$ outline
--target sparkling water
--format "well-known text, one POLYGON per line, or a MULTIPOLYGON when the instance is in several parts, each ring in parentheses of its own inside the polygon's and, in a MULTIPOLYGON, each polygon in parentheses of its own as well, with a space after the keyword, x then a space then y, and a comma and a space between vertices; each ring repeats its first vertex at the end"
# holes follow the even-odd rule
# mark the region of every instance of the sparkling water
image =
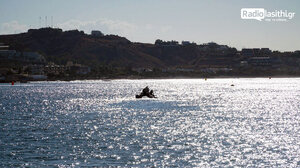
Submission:
POLYGON ((0 167, 73 167, 96 166, 145 167, 231 167, 235 166, 264 167, 300 167, 300 78, 254 78, 252 79, 198 79, 148 80, 77 81, 69 82, 37 82, 25 84, 17 83, 13 86, 8 84, 0 84, 0 167), (153 90, 158 99, 152 99, 146 98, 138 99, 134 97, 146 86, 153 90))

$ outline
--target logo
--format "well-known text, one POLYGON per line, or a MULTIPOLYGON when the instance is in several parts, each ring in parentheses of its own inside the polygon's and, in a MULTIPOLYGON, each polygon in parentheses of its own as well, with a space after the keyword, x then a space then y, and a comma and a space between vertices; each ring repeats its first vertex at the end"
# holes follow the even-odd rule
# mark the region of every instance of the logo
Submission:
POLYGON ((265 21, 288 21, 294 18, 295 17, 295 13, 294 12, 290 12, 286 10, 282 10, 268 11, 266 9, 262 8, 242 8, 241 11, 241 19, 252 19, 260 21, 264 20, 265 21))

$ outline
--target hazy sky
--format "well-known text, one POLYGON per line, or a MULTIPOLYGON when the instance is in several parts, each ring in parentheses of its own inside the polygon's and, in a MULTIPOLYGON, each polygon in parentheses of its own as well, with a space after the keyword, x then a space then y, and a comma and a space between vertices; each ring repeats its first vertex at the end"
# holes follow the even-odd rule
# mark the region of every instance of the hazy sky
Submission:
POLYGON ((53 27, 59 27, 65 30, 76 29, 82 30, 89 34, 91 30, 97 29, 106 34, 116 34, 125 37, 134 42, 144 42, 153 43, 156 39, 181 41, 186 40, 193 41, 197 43, 205 43, 213 41, 221 44, 225 44, 235 47, 239 49, 247 47, 268 47, 273 50, 289 51, 300 50, 300 0, 209 0, 204 1, 196 0, 94 0, 0 0, 0 34, 7 34, 25 32, 29 28, 36 28, 50 26, 53 17, 53 27), (294 18, 286 22, 271 21, 273 22, 250 20, 241 20, 241 8, 264 8, 269 11, 280 10, 286 10, 296 13, 294 18))

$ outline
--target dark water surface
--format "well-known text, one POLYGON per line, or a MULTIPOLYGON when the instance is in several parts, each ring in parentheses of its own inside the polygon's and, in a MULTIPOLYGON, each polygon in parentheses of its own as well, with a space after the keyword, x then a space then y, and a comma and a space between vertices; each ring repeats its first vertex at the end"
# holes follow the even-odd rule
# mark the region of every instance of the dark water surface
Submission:
POLYGON ((224 167, 239 166, 262 167, 300 167, 300 78, 289 79, 285 78, 271 79, 256 78, 258 79, 210 79, 206 81, 202 79, 180 80, 129 80, 95 81, 53 82, 39 82, 12 86, 5 84, 0 84, 0 167, 42 167, 46 166, 63 167, 106 166, 137 167, 224 167), (158 99, 135 99, 134 95, 139 93, 141 89, 147 85, 156 92, 158 99))

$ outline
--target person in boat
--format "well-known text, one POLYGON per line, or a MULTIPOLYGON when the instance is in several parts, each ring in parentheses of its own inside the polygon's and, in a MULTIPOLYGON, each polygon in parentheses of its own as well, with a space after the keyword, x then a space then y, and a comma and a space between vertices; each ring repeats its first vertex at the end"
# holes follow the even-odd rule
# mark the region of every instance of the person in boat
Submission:
POLYGON ((143 95, 148 96, 146 95, 150 95, 149 89, 147 85, 142 91, 143 95))
POLYGON ((149 97, 150 98, 156 98, 154 95, 153 90, 149 91, 150 89, 147 87, 149 86, 145 87, 139 95, 136 95, 136 98, 141 98, 145 96, 149 97))
POLYGON ((152 89, 149 93, 152 98, 156 98, 156 95, 155 97, 154 93, 152 89))

